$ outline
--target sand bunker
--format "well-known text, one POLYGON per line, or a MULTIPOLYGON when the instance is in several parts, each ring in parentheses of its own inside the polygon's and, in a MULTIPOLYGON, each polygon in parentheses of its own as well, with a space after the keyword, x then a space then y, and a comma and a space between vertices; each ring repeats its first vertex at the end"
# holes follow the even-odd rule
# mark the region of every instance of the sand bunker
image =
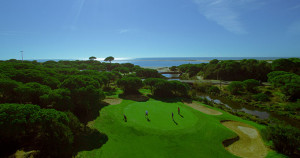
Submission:
POLYGON ((184 102, 184 104, 193 108, 197 110, 206 114, 213 115, 221 115, 222 113, 218 111, 208 108, 198 103, 194 102, 190 103, 184 102))
POLYGON ((105 102, 109 104, 110 105, 116 105, 121 103, 122 101, 122 99, 118 98, 107 98, 103 100, 105 102))
POLYGON ((239 126, 236 128, 240 129, 240 130, 251 138, 253 139, 257 137, 258 137, 258 133, 255 129, 247 127, 239 126))
POLYGON ((223 125, 232 130, 239 136, 239 140, 228 146, 225 149, 237 156, 241 157, 254 158, 262 158, 266 156, 268 152, 259 133, 255 128, 243 123, 234 121, 226 121, 221 123, 223 124, 223 125))
POLYGON ((32 158, 36 157, 36 156, 39 152, 40 151, 36 151, 34 150, 26 152, 22 150, 17 150, 15 154, 11 156, 8 157, 21 158, 32 158))

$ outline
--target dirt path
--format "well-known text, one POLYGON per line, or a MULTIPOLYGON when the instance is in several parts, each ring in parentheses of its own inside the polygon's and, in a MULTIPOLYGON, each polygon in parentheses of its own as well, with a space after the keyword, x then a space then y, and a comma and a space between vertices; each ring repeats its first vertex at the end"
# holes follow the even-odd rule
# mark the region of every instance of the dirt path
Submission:
POLYGON ((213 115, 221 115, 222 113, 218 111, 208 108, 198 103, 194 102, 190 103, 184 102, 184 104, 193 108, 197 110, 206 114, 213 115))
POLYGON ((105 102, 109 104, 110 105, 116 105, 121 103, 122 101, 122 99, 118 98, 107 98, 103 100, 105 102))
POLYGON ((253 158, 264 158, 267 154, 268 152, 266 146, 265 146, 261 137, 258 131, 253 127, 249 125, 240 122, 232 121, 226 121, 221 123, 223 124, 223 125, 232 130, 239 136, 239 140, 224 148, 235 155, 240 157, 253 158))

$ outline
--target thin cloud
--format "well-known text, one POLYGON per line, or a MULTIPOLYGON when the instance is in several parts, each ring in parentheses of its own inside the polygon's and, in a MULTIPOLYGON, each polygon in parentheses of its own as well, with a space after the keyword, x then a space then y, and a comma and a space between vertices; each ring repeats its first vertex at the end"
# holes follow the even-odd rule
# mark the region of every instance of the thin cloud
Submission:
POLYGON ((241 13, 239 11, 240 9, 244 9, 245 7, 246 6, 256 1, 257 0, 205 0, 192 0, 198 5, 200 13, 204 15, 206 18, 215 22, 227 30, 236 34, 245 34, 249 33, 247 31, 240 20, 241 13))
POLYGON ((131 30, 127 29, 121 29, 117 31, 119 32, 117 33, 122 34, 127 33, 131 30))
POLYGON ((78 26, 77 24, 80 18, 80 16, 86 2, 86 0, 74 0, 71 13, 71 20, 69 24, 62 26, 63 29, 71 30, 72 31, 76 31, 78 30, 78 26))
POLYGON ((296 10, 300 9, 300 5, 295 5, 297 6, 294 6, 288 9, 289 10, 296 10))

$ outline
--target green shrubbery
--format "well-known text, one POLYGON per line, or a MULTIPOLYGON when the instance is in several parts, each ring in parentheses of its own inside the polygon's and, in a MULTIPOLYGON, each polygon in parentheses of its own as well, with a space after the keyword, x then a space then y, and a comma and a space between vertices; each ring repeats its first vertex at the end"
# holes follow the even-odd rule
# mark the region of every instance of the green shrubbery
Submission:
POLYGON ((268 81, 271 82, 273 87, 275 88, 279 88, 284 95, 285 95, 284 100, 293 101, 295 101, 300 98, 300 76, 296 74, 283 71, 275 71, 268 74, 268 81))
POLYGON ((163 79, 155 78, 149 78, 145 80, 144 81, 145 85, 149 86, 151 89, 153 95, 159 97, 168 97, 166 98, 175 97, 186 97, 188 96, 189 86, 186 84, 179 81, 168 81, 163 79))
MULTIPOLYGON (((33 147, 38 150, 42 153, 46 155, 55 157, 60 155, 61 157, 65 154, 70 154, 71 146, 74 140, 74 136, 72 131, 70 127, 70 121, 68 117, 65 113, 57 111, 53 109, 42 109, 38 106, 29 104, 25 105, 21 104, 0 104, 0 129, 1 127, 0 135, 1 145, 5 145, 3 144, 9 145, 13 142, 20 146, 27 144, 29 149, 29 146, 33 147)), ((74 124, 81 124, 78 122, 71 122, 74 124)), ((78 129, 72 129, 75 130, 80 130, 78 129)), ((6 148, 5 146, 2 147, 6 148)))
POLYGON ((244 90, 244 86, 243 82, 239 81, 234 81, 230 83, 227 87, 227 88, 231 94, 236 95, 241 94, 244 90))
POLYGON ((267 128, 264 132, 266 136, 269 140, 272 140, 274 148, 278 151, 284 154, 289 155, 294 155, 296 152, 297 149, 299 153, 300 143, 300 130, 297 128, 280 124, 276 124, 274 125, 269 125, 267 128))
POLYGON ((143 83, 141 79, 137 77, 127 77, 123 78, 117 81, 117 85, 123 90, 125 94, 139 94, 138 90, 143 87, 143 83))
POLYGON ((259 93, 254 95, 253 94, 253 98, 255 101, 259 101, 264 102, 269 101, 269 96, 263 93, 259 93))

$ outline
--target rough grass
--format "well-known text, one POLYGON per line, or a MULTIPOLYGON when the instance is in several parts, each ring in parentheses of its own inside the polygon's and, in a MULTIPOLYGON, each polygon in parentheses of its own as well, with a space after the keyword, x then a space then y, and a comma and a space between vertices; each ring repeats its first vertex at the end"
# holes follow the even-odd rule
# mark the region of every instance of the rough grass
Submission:
MULTIPOLYGON (((237 157, 226 150, 222 145, 222 141, 237 136, 234 132, 224 126, 219 122, 222 120, 231 120, 243 122, 253 126, 260 130, 264 129, 265 127, 249 121, 242 120, 242 119, 215 108, 212 109, 222 112, 222 115, 207 115, 187 106, 180 102, 174 103, 168 103, 151 99, 146 102, 137 102, 130 100, 125 100, 119 105, 108 106, 102 109, 99 116, 94 122, 92 127, 108 135, 109 140, 101 148, 88 151, 83 151, 79 153, 77 157, 100 157, 105 158, 132 157, 156 157, 154 158, 167 157, 177 158, 187 157, 191 158, 196 157, 237 157), (181 109, 181 114, 183 118, 177 114, 177 109, 178 105, 181 109), (149 111, 149 122, 145 117, 145 110, 149 111), (128 122, 123 122, 123 114, 126 114, 128 122), (174 119, 178 126, 172 120, 171 113, 174 112, 174 119)), ((280 157, 282 156, 272 151, 267 157, 280 157)))

